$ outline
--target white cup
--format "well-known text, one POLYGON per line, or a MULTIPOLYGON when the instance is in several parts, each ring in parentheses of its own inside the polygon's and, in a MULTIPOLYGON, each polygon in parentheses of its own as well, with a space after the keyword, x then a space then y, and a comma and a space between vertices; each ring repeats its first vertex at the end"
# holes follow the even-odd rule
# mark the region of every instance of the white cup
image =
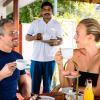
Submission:
POLYGON ((16 67, 20 70, 21 70, 25 69, 26 63, 26 61, 22 59, 18 59, 17 61, 16 59, 16 65, 17 63, 16 67))
POLYGON ((70 59, 73 55, 73 48, 61 48, 61 51, 63 58, 68 59, 70 59))

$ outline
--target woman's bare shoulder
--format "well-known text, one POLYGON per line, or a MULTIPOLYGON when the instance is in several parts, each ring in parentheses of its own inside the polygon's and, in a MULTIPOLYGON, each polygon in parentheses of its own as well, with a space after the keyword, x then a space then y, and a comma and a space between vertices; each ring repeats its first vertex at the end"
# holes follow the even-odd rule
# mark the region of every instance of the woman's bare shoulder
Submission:
POLYGON ((98 50, 100 54, 100 47, 98 50))
POLYGON ((86 50, 85 52, 85 49, 81 48, 79 49, 74 49, 74 53, 75 55, 80 54, 85 54, 86 50))
POLYGON ((96 53, 96 57, 99 57, 100 59, 100 48, 98 48, 98 52, 96 53))

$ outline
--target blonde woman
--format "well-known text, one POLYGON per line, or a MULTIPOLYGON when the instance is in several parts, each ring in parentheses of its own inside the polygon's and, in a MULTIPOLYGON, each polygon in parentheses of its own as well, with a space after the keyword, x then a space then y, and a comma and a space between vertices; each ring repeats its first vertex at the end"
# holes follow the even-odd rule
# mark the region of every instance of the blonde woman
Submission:
POLYGON ((66 79, 64 78, 64 74, 67 74, 71 72, 71 74, 75 74, 74 72, 75 70, 73 62, 74 60, 77 63, 80 70, 79 73, 82 75, 79 78, 79 88, 82 92, 84 90, 86 79, 88 78, 92 80, 93 90, 95 96, 100 96, 100 48, 98 48, 96 44, 99 42, 100 42, 100 25, 96 20, 91 18, 89 18, 81 20, 77 26, 76 31, 75 39, 77 44, 77 49, 74 50, 73 57, 71 59, 70 58, 66 67, 66 70, 64 70, 62 60, 63 59, 60 51, 57 52, 55 58, 56 61, 58 65, 59 71, 60 85, 63 86, 70 86, 72 85, 72 81, 70 79, 66 79))

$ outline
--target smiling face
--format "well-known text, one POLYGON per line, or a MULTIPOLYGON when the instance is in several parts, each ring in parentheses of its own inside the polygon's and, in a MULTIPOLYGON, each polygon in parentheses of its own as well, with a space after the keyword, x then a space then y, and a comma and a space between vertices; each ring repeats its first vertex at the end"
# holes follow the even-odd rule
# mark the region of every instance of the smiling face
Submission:
POLYGON ((78 48, 85 48, 87 45, 89 41, 89 35, 87 35, 87 33, 86 28, 84 24, 79 24, 76 29, 76 33, 75 38, 77 45, 78 48))
POLYGON ((43 6, 42 11, 41 9, 41 14, 44 20, 48 20, 49 21, 51 19, 52 15, 52 8, 49 6, 43 6))
POLYGON ((7 23, 5 24, 4 24, 3 28, 4 32, 3 30, 3 35, 0 35, 0 42, 2 46, 3 44, 3 47, 9 49, 7 50, 12 50, 12 48, 13 48, 15 43, 18 43, 18 34, 15 28, 13 23, 7 23))

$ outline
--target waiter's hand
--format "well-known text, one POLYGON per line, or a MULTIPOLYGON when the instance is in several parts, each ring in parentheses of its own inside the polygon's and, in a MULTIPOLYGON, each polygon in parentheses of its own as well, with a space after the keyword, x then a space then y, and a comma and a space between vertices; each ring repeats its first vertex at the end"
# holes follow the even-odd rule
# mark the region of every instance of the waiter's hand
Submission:
POLYGON ((57 39, 50 39, 47 43, 51 46, 57 46, 61 44, 62 44, 62 38, 57 37, 57 39))
POLYGON ((43 40, 43 37, 41 33, 39 33, 34 36, 35 38, 35 40, 43 40))

